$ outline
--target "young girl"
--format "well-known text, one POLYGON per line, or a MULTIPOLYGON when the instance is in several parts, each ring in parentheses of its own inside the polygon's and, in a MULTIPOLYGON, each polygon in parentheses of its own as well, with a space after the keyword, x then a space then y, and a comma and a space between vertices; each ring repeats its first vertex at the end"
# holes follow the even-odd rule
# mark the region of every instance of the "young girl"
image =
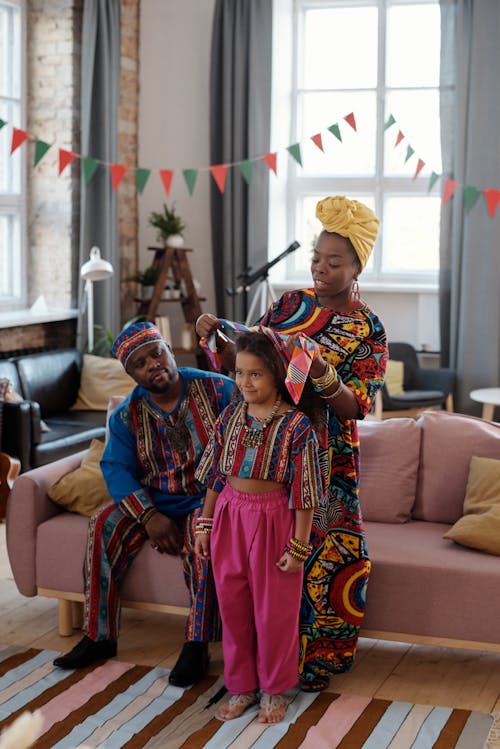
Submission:
POLYGON ((289 402, 290 398, 284 384, 286 353, 275 349, 277 338, 250 331, 239 336, 236 345, 235 381, 242 398, 226 408, 216 421, 213 442, 206 447, 195 476, 208 487, 202 515, 197 522, 195 551, 207 557, 211 555, 223 627, 224 683, 232 696, 215 714, 221 721, 236 718, 258 700, 257 691, 261 689, 259 723, 275 723, 283 720, 288 704, 285 692, 297 683, 299 651, 298 622, 302 583, 303 563, 310 553, 309 537, 314 509, 324 498, 324 485, 318 459, 317 439, 309 418, 289 402))

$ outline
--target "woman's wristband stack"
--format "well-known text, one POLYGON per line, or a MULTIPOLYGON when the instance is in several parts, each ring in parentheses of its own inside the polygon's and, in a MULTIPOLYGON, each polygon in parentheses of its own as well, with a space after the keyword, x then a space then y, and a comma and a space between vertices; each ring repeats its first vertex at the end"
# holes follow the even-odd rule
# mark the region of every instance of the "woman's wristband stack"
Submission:
POLYGON ((317 378, 310 377, 313 387, 315 391, 321 393, 326 389, 332 386, 338 379, 337 370, 330 364, 328 362, 324 374, 317 378))
POLYGON ((212 530, 213 524, 213 518, 203 517, 204 516, 199 516, 196 521, 195 528, 195 535, 210 534, 212 530))
POLYGON ((304 562, 309 556, 313 548, 311 543, 306 543, 299 540, 294 537, 292 537, 285 548, 285 552, 289 554, 293 558, 300 562, 304 562))

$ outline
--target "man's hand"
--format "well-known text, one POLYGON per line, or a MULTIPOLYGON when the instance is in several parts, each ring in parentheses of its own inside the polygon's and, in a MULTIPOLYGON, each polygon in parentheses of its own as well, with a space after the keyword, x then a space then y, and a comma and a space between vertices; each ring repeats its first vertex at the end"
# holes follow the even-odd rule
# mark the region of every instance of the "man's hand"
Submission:
POLYGON ((183 542, 183 537, 179 528, 175 522, 158 511, 145 525, 146 532, 151 542, 152 547, 161 553, 165 553, 173 555, 178 555, 181 550, 183 542))

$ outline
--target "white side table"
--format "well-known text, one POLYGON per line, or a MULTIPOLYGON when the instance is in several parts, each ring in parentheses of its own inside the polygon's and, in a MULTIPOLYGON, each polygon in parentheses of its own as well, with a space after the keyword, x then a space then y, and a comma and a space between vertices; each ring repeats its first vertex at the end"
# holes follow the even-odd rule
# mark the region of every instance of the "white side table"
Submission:
POLYGON ((470 398, 477 402, 483 403, 482 418, 486 420, 493 420, 495 406, 500 406, 500 387, 496 387, 494 388, 487 388, 474 390, 470 392, 470 398))

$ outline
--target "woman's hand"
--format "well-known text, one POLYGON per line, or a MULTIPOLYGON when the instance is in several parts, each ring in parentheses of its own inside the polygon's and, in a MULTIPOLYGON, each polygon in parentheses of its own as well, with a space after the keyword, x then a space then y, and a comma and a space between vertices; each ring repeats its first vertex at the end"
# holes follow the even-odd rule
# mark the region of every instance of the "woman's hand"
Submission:
POLYGON ((303 571, 303 562, 301 562, 291 556, 285 551, 279 560, 276 564, 283 572, 290 573, 294 574, 303 571))
POLYGON ((196 329, 196 333, 202 338, 207 338, 215 331, 220 328, 220 325, 217 317, 213 315, 208 313, 204 313, 197 318, 195 327, 196 329))
POLYGON ((210 559, 210 533, 201 533, 196 536, 194 548, 195 553, 205 558, 206 559, 210 559))

